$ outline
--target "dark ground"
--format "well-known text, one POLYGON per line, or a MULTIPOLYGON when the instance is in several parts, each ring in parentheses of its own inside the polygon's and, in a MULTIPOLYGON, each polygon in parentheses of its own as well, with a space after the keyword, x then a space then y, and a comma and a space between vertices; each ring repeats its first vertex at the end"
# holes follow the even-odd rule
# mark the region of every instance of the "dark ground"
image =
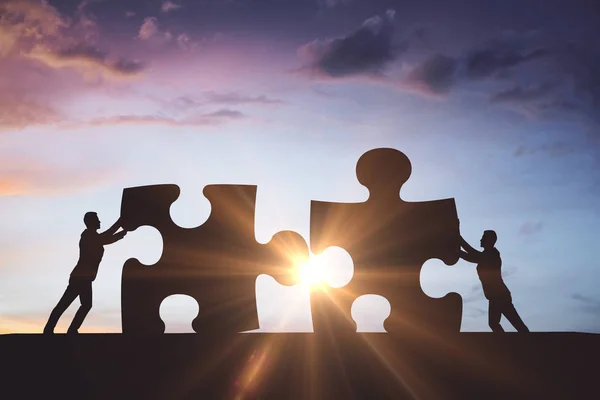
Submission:
POLYGON ((575 333, 536 333, 524 334, 462 333, 438 339, 392 337, 387 334, 354 334, 334 342, 326 335, 286 334, 240 334, 228 337, 213 338, 192 334, 177 334, 139 337, 114 334, 85 334, 77 336, 8 335, 0 336, 1 383, 0 398, 13 399, 47 398, 100 399, 348 399, 590 399, 600 398, 600 335, 575 333))

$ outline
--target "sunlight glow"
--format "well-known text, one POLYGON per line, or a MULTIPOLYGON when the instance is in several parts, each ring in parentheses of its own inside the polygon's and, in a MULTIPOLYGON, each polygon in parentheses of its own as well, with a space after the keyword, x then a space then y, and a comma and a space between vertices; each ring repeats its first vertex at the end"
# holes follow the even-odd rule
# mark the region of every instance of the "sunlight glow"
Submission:
POLYGON ((310 262, 300 264, 297 271, 299 280, 301 284, 308 286, 313 286, 322 284, 324 280, 323 269, 316 257, 311 257, 310 262))

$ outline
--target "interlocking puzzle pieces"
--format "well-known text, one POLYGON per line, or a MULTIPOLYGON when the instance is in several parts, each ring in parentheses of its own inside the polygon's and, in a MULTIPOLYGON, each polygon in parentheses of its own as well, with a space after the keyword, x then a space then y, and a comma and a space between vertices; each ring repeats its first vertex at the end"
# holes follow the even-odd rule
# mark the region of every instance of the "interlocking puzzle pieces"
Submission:
POLYGON ((278 232, 267 245, 256 242, 254 231, 256 186, 248 185, 207 185, 202 192, 211 204, 211 214, 204 224, 195 228, 180 228, 170 218, 170 206, 179 198, 180 188, 175 185, 153 185, 123 189, 121 215, 124 230, 132 231, 146 225, 156 228, 163 237, 163 252, 158 262, 151 266, 145 266, 136 259, 130 259, 125 262, 122 274, 122 333, 160 334, 164 332, 165 326, 159 315, 159 307, 165 298, 174 294, 188 295, 198 302, 200 312, 191 324, 195 332, 219 335, 259 329, 255 292, 256 277, 261 274, 271 275, 281 283, 288 285, 296 283, 296 274, 293 266, 308 259, 308 246, 299 234, 289 231, 278 232))
POLYGON ((362 155, 357 164, 356 171, 359 182, 370 190, 370 196, 366 202, 358 203, 311 202, 310 239, 312 252, 318 254, 330 246, 339 246, 350 254, 354 263, 354 276, 347 286, 339 288, 328 288, 311 292, 311 308, 315 332, 334 331, 340 333, 356 331, 356 325, 351 316, 351 305, 357 297, 367 294, 376 294, 385 297, 391 305, 391 313, 384 325, 388 333, 418 334, 445 331, 460 331, 462 316, 462 299, 458 293, 450 293, 439 299, 428 297, 422 290, 420 284, 421 266, 428 260, 434 258, 441 259, 447 265, 455 264, 459 258, 459 226, 454 199, 419 202, 404 202, 399 195, 400 189, 411 175, 411 163, 404 153, 394 149, 381 148, 369 151, 362 155))

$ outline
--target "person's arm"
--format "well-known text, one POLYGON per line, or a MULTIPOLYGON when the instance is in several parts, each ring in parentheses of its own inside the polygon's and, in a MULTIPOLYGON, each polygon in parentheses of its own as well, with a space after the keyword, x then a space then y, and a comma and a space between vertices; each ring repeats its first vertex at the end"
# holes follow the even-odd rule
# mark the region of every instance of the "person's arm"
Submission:
POLYGON ((468 253, 462 250, 459 250, 459 252, 460 258, 464 259, 466 261, 473 263, 478 263, 479 261, 479 252, 475 253, 468 253))
POLYGON ((123 230, 119 232, 108 237, 104 237, 104 242, 103 242, 105 245, 114 243, 123 238, 127 233, 127 231, 123 230))
POLYGON ((121 239, 124 235, 124 234, 117 238, 118 239, 113 239, 117 230, 120 228, 121 222, 121 218, 119 218, 110 228, 103 232, 99 234, 100 240, 105 244, 109 244, 121 239))
POLYGON ((468 253, 472 255, 478 255, 482 253, 475 249, 467 243, 465 239, 464 239, 461 234, 460 239, 461 248, 462 246, 466 251, 468 253))

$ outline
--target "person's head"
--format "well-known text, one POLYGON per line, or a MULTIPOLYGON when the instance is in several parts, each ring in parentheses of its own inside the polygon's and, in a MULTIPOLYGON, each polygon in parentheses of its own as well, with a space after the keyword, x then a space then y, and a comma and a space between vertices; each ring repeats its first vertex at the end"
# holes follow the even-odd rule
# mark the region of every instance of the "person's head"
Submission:
POLYGON ((497 240, 497 235, 495 231, 491 230, 485 230, 480 241, 480 245, 485 249, 489 249, 494 247, 497 240))
POLYGON ((99 229, 100 227, 100 221, 96 213, 97 212, 87 212, 84 217, 84 222, 87 228, 90 229, 99 229))

